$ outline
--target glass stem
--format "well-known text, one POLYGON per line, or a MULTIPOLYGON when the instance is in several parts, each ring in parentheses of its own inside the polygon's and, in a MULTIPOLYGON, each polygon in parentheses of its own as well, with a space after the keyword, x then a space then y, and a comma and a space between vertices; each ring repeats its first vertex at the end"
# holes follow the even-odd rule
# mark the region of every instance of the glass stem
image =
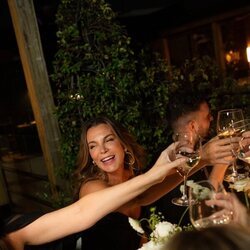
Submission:
POLYGON ((248 193, 245 191, 244 193, 246 205, 247 209, 249 210, 250 207, 249 206, 248 193))
POLYGON ((232 175, 233 177, 237 177, 238 175, 236 162, 236 158, 234 158, 232 165, 232 175))
MULTIPOLYGON (((232 170, 232 177, 238 177, 238 175, 236 161, 237 157, 236 159, 236 152, 235 152, 231 141, 230 145, 231 144, 232 149, 231 149, 233 157, 232 170)), ((232 136, 230 136, 230 140, 232 140, 232 136)))
POLYGON ((178 227, 181 226, 182 221, 185 215, 189 209, 189 207, 187 207, 183 213, 178 223, 178 227))
POLYGON ((183 189, 182 200, 187 200, 187 185, 186 187, 187 180, 187 174, 184 174, 183 179, 183 189))

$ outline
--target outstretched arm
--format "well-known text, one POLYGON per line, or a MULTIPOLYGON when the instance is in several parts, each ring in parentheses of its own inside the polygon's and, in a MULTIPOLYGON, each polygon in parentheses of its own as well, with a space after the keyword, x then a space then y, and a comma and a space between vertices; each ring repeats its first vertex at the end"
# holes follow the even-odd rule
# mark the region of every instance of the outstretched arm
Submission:
MULTIPOLYGON (((144 206, 148 205, 152 203, 160 198, 177 186, 177 185, 183 181, 183 178, 178 174, 174 168, 173 167, 172 171, 169 171, 168 175, 159 183, 153 186, 136 198, 134 202, 135 202, 139 205, 144 206)), ((168 161, 171 162, 171 160, 175 158, 173 151, 174 152, 175 151, 176 143, 172 143, 166 150, 162 152, 156 163, 156 164, 161 161, 162 161, 162 158, 168 158, 168 161)))
MULTIPOLYGON (((212 165, 217 164, 213 169, 211 177, 215 183, 222 182, 223 178, 228 165, 231 161, 232 155, 232 147, 237 147, 238 143, 240 139, 239 137, 220 139, 216 136, 209 141, 203 145, 201 159, 199 163, 196 167, 192 169, 188 176, 192 175, 204 167, 208 165, 212 165)), ((182 177, 175 171, 171 171, 162 182, 158 184, 153 186, 141 195, 135 199, 140 205, 148 205, 154 202, 160 198, 165 195, 177 186, 183 181, 183 177, 182 177)), ((175 147, 174 143, 169 146, 168 151, 169 156, 175 147)))
POLYGON ((134 198, 152 186, 162 181, 169 172, 169 171, 185 161, 183 158, 170 162, 168 156, 168 151, 166 150, 162 152, 160 157, 153 167, 147 172, 128 181, 85 196, 74 204, 50 213, 46 214, 27 226, 6 236, 5 240, 11 245, 13 250, 22 250, 25 243, 26 244, 40 244, 52 241, 73 233, 81 231, 91 226, 106 214, 116 209, 125 203, 134 198))

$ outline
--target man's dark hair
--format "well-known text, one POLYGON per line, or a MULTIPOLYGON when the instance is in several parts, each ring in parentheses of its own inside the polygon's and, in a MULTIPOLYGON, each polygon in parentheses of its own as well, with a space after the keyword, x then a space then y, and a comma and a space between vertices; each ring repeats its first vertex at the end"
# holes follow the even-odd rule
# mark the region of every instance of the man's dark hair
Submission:
POLYGON ((191 113, 199 110, 201 104, 205 102, 208 102, 206 98, 204 93, 198 90, 185 88, 186 89, 179 90, 174 94, 172 96, 169 100, 168 108, 167 112, 167 116, 169 120, 171 127, 173 128, 174 123, 181 117, 184 115, 187 115, 191 113))

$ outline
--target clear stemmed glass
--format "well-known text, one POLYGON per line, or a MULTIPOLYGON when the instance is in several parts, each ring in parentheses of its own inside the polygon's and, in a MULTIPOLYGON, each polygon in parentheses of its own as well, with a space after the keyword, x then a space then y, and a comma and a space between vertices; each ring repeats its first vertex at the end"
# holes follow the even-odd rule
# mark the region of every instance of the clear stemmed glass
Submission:
MULTIPOLYGON (((248 166, 246 167, 247 164, 245 164, 239 161, 240 160, 244 162, 246 162, 246 160, 242 159, 240 152, 242 152, 243 148, 242 150, 240 146, 241 143, 240 142, 237 148, 232 148, 232 151, 236 160, 237 164, 236 165, 237 175, 235 180, 239 180, 244 179, 248 176, 249 172, 249 168, 248 166)), ((245 119, 240 121, 239 121, 232 124, 232 128, 234 136, 242 136, 243 133, 250 130, 250 119, 245 119)))
POLYGON ((222 184, 216 186, 218 187, 213 186, 211 182, 207 180, 199 181, 200 182, 193 183, 189 190, 189 198, 190 202, 189 207, 189 212, 190 220, 194 227, 199 230, 199 229, 214 225, 227 224, 232 221, 232 214, 230 210, 225 209, 221 207, 216 206, 214 200, 216 200, 216 193, 222 192, 226 194, 226 192, 222 184), (208 204, 212 201, 212 205, 208 204))
POLYGON ((248 167, 248 171, 249 171, 250 161, 250 119, 245 120, 246 124, 244 126, 244 130, 242 134, 242 138, 239 144, 240 144, 240 147, 237 155, 238 159, 239 159, 247 163, 248 167))
POLYGON ((190 132, 183 132, 179 133, 174 136, 174 140, 177 144, 176 149, 176 159, 180 156, 184 156, 188 158, 188 160, 183 164, 179 166, 178 165, 177 171, 183 178, 183 188, 182 195, 183 196, 172 199, 172 203, 176 205, 183 206, 188 206, 189 203, 187 193, 187 185, 186 185, 189 172, 199 163, 201 155, 201 138, 197 134, 190 132))
POLYGON ((224 110, 220 110, 218 113, 217 118, 217 133, 219 138, 226 138, 231 136, 231 132, 232 124, 236 122, 244 120, 244 117, 242 109, 228 109, 224 110))
MULTIPOLYGON (((238 122, 244 120, 243 111, 240 109, 228 109, 226 110, 221 110, 218 112, 217 121, 217 133, 218 137, 222 139, 227 137, 232 138, 233 136, 237 136, 239 135, 238 131, 236 127, 236 122, 238 122)), ((242 177, 237 173, 236 158, 235 156, 232 165, 232 173, 225 176, 225 181, 232 182, 242 177)), ((232 146, 232 151, 233 155, 235 155, 234 151, 232 146)))

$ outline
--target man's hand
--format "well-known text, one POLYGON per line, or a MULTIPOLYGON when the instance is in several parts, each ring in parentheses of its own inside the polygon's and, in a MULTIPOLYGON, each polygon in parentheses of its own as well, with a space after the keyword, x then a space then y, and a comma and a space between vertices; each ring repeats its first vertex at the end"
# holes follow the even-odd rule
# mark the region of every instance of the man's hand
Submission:
POLYGON ((204 162, 208 165, 223 164, 230 165, 228 164, 232 163, 233 157, 233 150, 237 150, 239 146, 240 137, 234 137, 230 138, 220 139, 216 136, 203 145, 202 150, 202 155, 201 157, 204 162))

